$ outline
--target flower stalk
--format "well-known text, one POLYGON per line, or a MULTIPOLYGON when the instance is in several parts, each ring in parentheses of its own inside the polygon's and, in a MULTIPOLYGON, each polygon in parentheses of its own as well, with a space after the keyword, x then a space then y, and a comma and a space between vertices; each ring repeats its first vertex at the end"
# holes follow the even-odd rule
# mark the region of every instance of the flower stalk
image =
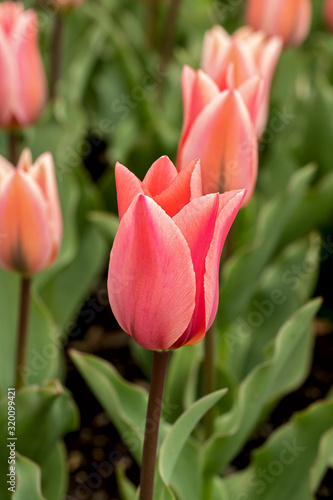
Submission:
POLYGON ((16 369, 16 389, 20 389, 24 385, 23 370, 24 365, 25 361, 25 357, 28 335, 29 314, 30 298, 31 282, 31 278, 26 276, 22 276, 21 281, 21 290, 19 308, 19 317, 17 339, 17 346, 16 369))

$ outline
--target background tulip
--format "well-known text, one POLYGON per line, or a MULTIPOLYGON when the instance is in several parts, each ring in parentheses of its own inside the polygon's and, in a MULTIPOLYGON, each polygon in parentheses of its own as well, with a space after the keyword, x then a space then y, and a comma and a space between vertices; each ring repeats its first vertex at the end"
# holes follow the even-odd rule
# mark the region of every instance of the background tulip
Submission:
POLYGON ((0 126, 7 127, 25 126, 34 122, 39 116, 44 106, 46 99, 46 81, 41 58, 38 47, 38 22, 36 12, 31 9, 24 11, 21 3, 5 1, 0 4, 0 74, 7 76, 0 79, 0 126))
POLYGON ((237 90, 227 90, 221 93, 217 86, 209 77, 199 70, 195 72, 192 68, 185 66, 182 73, 182 83, 184 110, 184 122, 178 150, 177 166, 180 171, 194 158, 201 158, 203 194, 247 188, 247 193, 243 203, 247 203, 251 197, 256 183, 258 158, 257 151, 257 139, 250 115, 241 95, 237 90))
POLYGON ((282 48, 282 40, 278 37, 269 37, 262 31, 254 31, 248 27, 239 28, 231 37, 221 26, 215 26, 210 30, 206 32, 204 39, 201 62, 201 67, 206 74, 211 77, 221 91, 231 88, 237 88, 245 98, 248 94, 250 88, 256 91, 250 102, 255 104, 255 113, 249 105, 249 110, 257 131, 258 138, 262 135, 267 121, 271 84, 275 70, 282 48), (261 81, 261 86, 252 87, 259 77, 261 81))
POLYGON ((30 151, 24 149, 16 169, 2 157, 0 157, 0 232, 3 236, 0 248, 0 264, 3 268, 20 272, 24 274, 34 274, 51 265, 57 255, 60 246, 62 235, 62 220, 52 157, 49 153, 42 154, 33 165, 32 163, 30 151))
POLYGON ((238 191, 222 194, 212 194, 193 199, 172 218, 148 195, 138 194, 122 218, 111 252, 109 265, 108 286, 110 304, 116 318, 124 331, 131 335, 138 344, 147 349, 160 350, 175 348, 196 343, 202 339, 215 318, 218 302, 218 289, 219 261, 224 242, 231 225, 241 205, 245 191, 238 191))
POLYGON ((331 0, 325 0, 324 7, 324 16, 327 27, 333 32, 333 1, 331 0))
POLYGON ((247 0, 246 22, 255 29, 264 31, 269 35, 279 35, 283 40, 285 45, 298 45, 302 43, 308 34, 311 22, 312 11, 311 0, 247 0))

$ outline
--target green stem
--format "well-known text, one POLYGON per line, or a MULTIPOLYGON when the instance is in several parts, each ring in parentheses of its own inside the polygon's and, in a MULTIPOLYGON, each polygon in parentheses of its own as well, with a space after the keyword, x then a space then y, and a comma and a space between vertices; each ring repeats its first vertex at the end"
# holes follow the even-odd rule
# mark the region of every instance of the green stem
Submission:
POLYGON ((12 130, 8 132, 8 157, 10 162, 15 166, 16 166, 18 160, 18 156, 20 139, 17 131, 13 130, 12 130))
MULTIPOLYGON (((204 395, 210 394, 215 390, 216 386, 216 377, 215 354, 215 331, 216 329, 214 322, 206 334, 204 342, 204 395)), ((212 434, 214 415, 214 410, 213 408, 206 413, 204 420, 205 437, 206 439, 212 434)))
POLYGON ((28 333, 29 314, 30 296, 31 282, 31 278, 22 276, 21 281, 21 292, 19 308, 19 318, 17 340, 16 374, 16 388, 18 389, 24 385, 23 370, 25 362, 25 356, 27 343, 28 333))
POLYGON ((140 500, 153 500, 154 483, 159 427, 164 387, 165 379, 170 351, 163 351, 159 352, 155 351, 153 354, 153 361, 151 381, 146 420, 145 436, 144 440, 141 472, 140 485, 140 500))
POLYGON ((147 39, 149 48, 157 49, 157 31, 159 16, 161 5, 161 0, 155 0, 151 2, 147 0, 147 39))
POLYGON ((50 96, 53 100, 56 96, 56 87, 60 76, 61 56, 61 51, 63 28, 63 20, 61 14, 57 14, 55 18, 53 34, 52 42, 51 59, 51 69, 50 92, 50 96))

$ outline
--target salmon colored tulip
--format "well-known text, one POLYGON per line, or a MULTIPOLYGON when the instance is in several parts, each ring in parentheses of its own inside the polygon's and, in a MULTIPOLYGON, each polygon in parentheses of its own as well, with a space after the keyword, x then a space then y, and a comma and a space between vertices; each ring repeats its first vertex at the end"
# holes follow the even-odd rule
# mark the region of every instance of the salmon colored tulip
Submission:
POLYGON ((245 195, 245 190, 201 196, 199 191, 200 169, 199 162, 194 162, 179 173, 167 158, 163 157, 155 162, 142 183, 124 167, 118 164, 116 170, 118 203, 121 216, 119 228, 111 251, 108 280, 109 301, 116 318, 123 329, 142 347, 153 350, 173 349, 201 341, 214 320, 218 305, 218 281, 220 256, 225 239, 245 195))
POLYGON ((29 9, 24 11, 22 3, 5 1, 0 4, 0 126, 6 128, 29 125, 37 120, 46 102, 46 79, 40 53, 38 47, 38 24, 36 11, 29 9))
POLYGON ((37 273, 52 264, 56 257, 61 243, 62 233, 62 219, 52 156, 48 153, 43 154, 32 164, 30 150, 24 150, 16 168, 4 158, 0 156, 0 265, 7 270, 12 270, 28 275, 37 273))
POLYGON ((312 11, 311 0, 247 0, 246 17, 246 22, 256 30, 262 30, 271 36, 275 35, 280 36, 283 40, 285 45, 290 46, 296 46, 300 44, 304 41, 308 34, 310 27, 312 15, 312 11))
POLYGON ((201 62, 201 67, 208 76, 213 79, 220 91, 235 87, 245 98, 249 92, 249 88, 256 92, 251 98, 252 106, 254 98, 256 108, 255 113, 250 109, 251 116, 256 128, 258 137, 263 133, 267 120, 271 85, 275 70, 282 48, 282 40, 278 37, 269 37, 262 31, 254 32, 250 27, 243 27, 239 29, 231 36, 220 26, 215 26, 205 34, 201 62), (258 86, 258 78, 260 83, 258 86))
MULTIPOLYGON (((234 88, 220 92, 215 82, 201 70, 195 71, 191 67, 185 66, 182 73, 182 81, 184 116, 184 122, 178 150, 177 166, 180 171, 191 161, 196 157, 201 159, 203 194, 228 191, 238 189, 248 189, 243 204, 247 204, 251 197, 256 183, 258 156, 257 152, 258 146, 255 132, 249 111, 240 92, 234 88)), ((255 89, 254 92, 248 92, 248 104, 252 113, 256 113, 256 99, 252 99, 252 105, 250 97, 256 94, 255 89)), ((254 90, 258 84, 258 80, 254 80, 254 90)))
POLYGON ((333 32, 333 1, 331 0, 325 0, 324 7, 324 16, 327 27, 333 32))

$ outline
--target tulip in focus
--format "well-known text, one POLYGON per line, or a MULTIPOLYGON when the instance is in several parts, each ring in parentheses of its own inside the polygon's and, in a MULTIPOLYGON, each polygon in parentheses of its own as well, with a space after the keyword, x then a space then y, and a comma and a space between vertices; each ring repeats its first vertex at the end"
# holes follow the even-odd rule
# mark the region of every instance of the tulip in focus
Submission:
POLYGON ((0 232, 1 236, 0 245, 0 266, 7 270, 17 271, 25 275, 30 275, 41 271, 52 264, 56 257, 61 243, 62 233, 62 219, 52 156, 48 153, 44 153, 32 165, 31 152, 26 149, 22 154, 16 168, 4 158, 0 156, 0 232))
POLYGON ((218 281, 220 256, 226 236, 246 194, 244 190, 200 196, 200 162, 193 162, 178 173, 168 158, 162 157, 153 164, 142 183, 122 165, 116 165, 116 178, 120 223, 110 256, 108 283, 109 300, 115 316, 122 328, 142 347, 152 350, 168 350, 200 342, 211 325, 217 312, 219 293, 218 281))
POLYGON ((325 0, 324 7, 324 16, 327 27, 333 32, 333 1, 331 0, 325 0))
POLYGON ((43 66, 38 46, 38 23, 36 11, 29 9, 24 11, 23 5, 18 2, 3 1, 0 6, 0 126, 6 128, 26 126, 36 121, 40 114, 46 102, 46 80, 43 66))
POLYGON ((237 89, 228 89, 221 92, 215 82, 201 70, 195 71, 186 65, 182 72, 182 83, 184 114, 184 121, 178 150, 177 167, 180 171, 191 161, 195 158, 200 158, 202 171, 202 182, 204 194, 228 191, 239 189, 247 189, 243 204, 247 203, 250 199, 254 190, 257 176, 258 152, 257 138, 251 118, 251 114, 257 114, 256 87, 259 81, 254 79, 248 89, 246 106, 244 97, 237 89))
POLYGON ((271 36, 277 35, 283 39, 284 45, 289 46, 295 46, 299 45, 304 41, 308 34, 310 27, 312 15, 312 11, 311 0, 247 0, 246 17, 246 22, 256 30, 262 30, 271 36))
POLYGON ((239 29, 230 36, 222 27, 217 25, 205 33, 202 53, 201 68, 216 84, 221 92, 229 88, 236 88, 242 95, 247 105, 250 97, 250 114, 256 128, 258 137, 262 136, 267 120, 271 85, 275 70, 282 48, 282 40, 278 37, 269 37, 262 31, 255 32, 249 27, 245 26, 239 29))

